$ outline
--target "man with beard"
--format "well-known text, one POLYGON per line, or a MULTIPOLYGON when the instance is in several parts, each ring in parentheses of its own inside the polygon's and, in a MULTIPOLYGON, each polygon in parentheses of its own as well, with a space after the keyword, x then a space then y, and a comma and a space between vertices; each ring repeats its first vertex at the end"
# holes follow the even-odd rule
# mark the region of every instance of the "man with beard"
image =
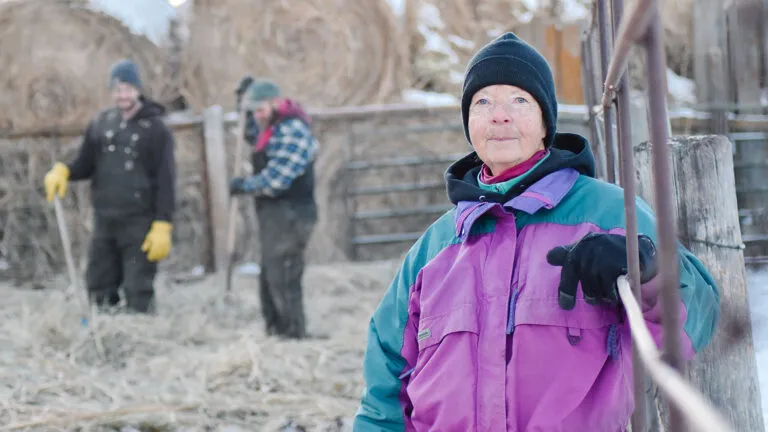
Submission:
POLYGON ((291 99, 281 97, 280 89, 275 83, 265 80, 254 80, 247 89, 243 99, 244 108, 255 111, 253 115, 260 127, 260 132, 253 148, 252 158, 253 176, 232 179, 230 187, 231 194, 249 194, 255 196, 260 236, 262 258, 260 280, 260 295, 267 333, 289 338, 302 338, 306 336, 301 283, 304 267, 304 252, 317 219, 317 210, 314 194, 314 174, 313 167, 318 144, 311 130, 311 121, 300 105, 291 99))
POLYGON ((113 65, 110 76, 110 88, 116 106, 98 113, 90 122, 84 134, 81 146, 74 160, 67 164, 58 161, 46 175, 44 181, 48 202, 52 201, 56 194, 64 198, 69 181, 91 180, 91 199, 94 210, 93 229, 86 273, 86 283, 90 302, 102 308, 116 306, 120 300, 119 289, 122 288, 128 310, 141 313, 155 313, 154 279, 157 271, 157 262, 166 258, 170 254, 171 244, 172 218, 175 207, 175 169, 174 140, 171 132, 161 119, 166 109, 142 94, 142 85, 137 67, 132 61, 124 60, 113 65))

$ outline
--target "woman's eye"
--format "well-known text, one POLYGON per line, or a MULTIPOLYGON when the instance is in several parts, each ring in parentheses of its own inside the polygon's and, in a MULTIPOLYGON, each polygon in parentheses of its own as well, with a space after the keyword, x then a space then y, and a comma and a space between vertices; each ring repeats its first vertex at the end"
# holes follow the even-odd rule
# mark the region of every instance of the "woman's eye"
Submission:
POLYGON ((517 96, 519 97, 514 98, 516 99, 514 99, 516 103, 526 103, 529 101, 526 98, 517 96))
POLYGON ((478 105, 483 105, 488 103, 488 100, 484 98, 481 98, 476 101, 477 106, 478 105))

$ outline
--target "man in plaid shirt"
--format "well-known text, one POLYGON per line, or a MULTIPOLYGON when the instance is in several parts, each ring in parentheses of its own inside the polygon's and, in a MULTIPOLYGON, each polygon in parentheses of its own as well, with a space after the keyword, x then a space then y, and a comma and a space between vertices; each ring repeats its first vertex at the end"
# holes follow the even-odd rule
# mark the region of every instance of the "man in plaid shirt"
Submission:
POLYGON ((253 146, 252 160, 253 176, 231 179, 230 190, 232 194, 247 194, 255 196, 260 236, 262 258, 260 280, 260 297, 268 334, 291 338, 303 338, 306 334, 301 281, 304 268, 304 252, 317 220, 317 208, 314 196, 314 162, 319 145, 311 130, 311 121, 300 105, 291 99, 281 97, 280 90, 275 83, 265 80, 254 80, 245 92, 243 103, 254 110, 254 116, 260 127, 260 132, 253 146))

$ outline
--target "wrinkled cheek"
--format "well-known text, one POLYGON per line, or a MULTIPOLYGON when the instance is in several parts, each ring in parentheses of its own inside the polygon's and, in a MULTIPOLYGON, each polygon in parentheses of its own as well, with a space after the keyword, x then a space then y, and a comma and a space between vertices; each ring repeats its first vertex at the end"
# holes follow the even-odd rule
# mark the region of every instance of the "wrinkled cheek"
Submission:
POLYGON ((470 114, 468 121, 468 129, 471 141, 473 145, 477 146, 477 143, 481 140, 485 133, 486 126, 484 122, 475 115, 470 114))

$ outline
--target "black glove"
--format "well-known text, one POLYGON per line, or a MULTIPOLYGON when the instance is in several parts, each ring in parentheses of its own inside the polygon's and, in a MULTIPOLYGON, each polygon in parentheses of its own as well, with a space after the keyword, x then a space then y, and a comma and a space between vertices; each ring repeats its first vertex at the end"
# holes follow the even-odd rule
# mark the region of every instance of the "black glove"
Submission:
POLYGON ((254 80, 249 74, 241 78, 235 90, 236 100, 236 108, 239 112, 241 108, 242 99, 244 94, 250 85, 254 80))
POLYGON ((254 80, 250 75, 246 75, 242 77, 238 83, 235 93, 238 97, 239 98, 247 89, 254 80))
MULTIPOLYGON (((562 309, 569 310, 574 309, 578 282, 582 282, 582 289, 586 302, 592 305, 600 303, 611 305, 618 305, 618 293, 616 282, 618 277, 627 273, 626 238, 621 235, 611 234, 589 233, 576 243, 554 248, 547 253, 547 263, 556 266, 562 266, 561 277, 559 285, 559 304, 562 309)), ((657 274, 656 249, 651 239, 645 235, 639 235, 639 246, 641 283, 646 283, 657 274)))

